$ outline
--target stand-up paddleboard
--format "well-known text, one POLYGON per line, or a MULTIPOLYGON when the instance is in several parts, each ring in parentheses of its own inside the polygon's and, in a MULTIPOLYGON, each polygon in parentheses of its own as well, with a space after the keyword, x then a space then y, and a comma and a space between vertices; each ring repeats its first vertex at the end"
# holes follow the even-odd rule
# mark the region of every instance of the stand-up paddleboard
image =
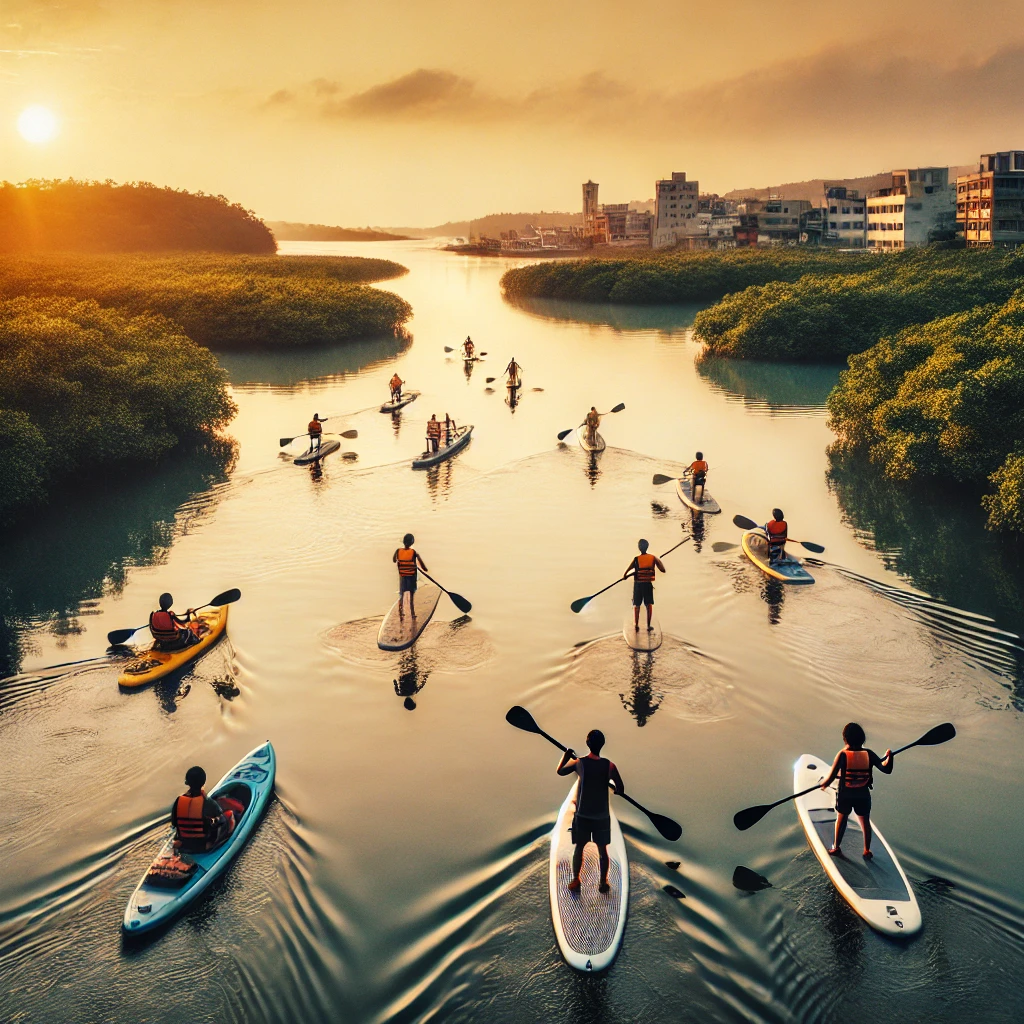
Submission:
POLYGON ((640 606, 639 630, 635 629, 632 605, 626 613, 623 626, 623 636, 628 646, 635 651, 652 652, 658 649, 663 641, 663 635, 661 627, 656 615, 652 615, 651 630, 647 629, 646 606, 640 606))
POLYGON ((720 514, 722 510, 720 505, 710 494, 706 488, 703 490, 700 503, 693 500, 692 493, 692 481, 688 476, 677 480, 677 495, 684 504, 692 510, 700 513, 713 514, 720 514))
POLYGON ((574 850, 570 829, 575 810, 577 786, 575 782, 558 814, 552 833, 549 866, 549 889, 553 926, 559 947, 567 963, 575 969, 589 973, 603 970, 611 965, 621 945, 628 910, 629 874, 625 845, 619 824, 610 806, 611 842, 608 848, 610 893, 599 893, 600 872, 598 849, 592 842, 587 844, 581 873, 582 885, 577 892, 568 891, 568 885, 572 878, 572 859, 574 850))
POLYGON ((776 562, 769 563, 768 544, 766 536, 761 531, 745 531, 741 538, 742 549, 747 557, 768 576, 787 583, 800 584, 814 583, 814 579, 798 560, 787 554, 776 562))
POLYGON ((377 638, 378 647, 383 650, 400 651, 409 648, 418 638, 432 618, 442 594, 441 589, 420 575, 415 596, 415 617, 410 613, 408 599, 403 596, 392 607, 382 623, 377 638), (404 599, 404 615, 400 615, 400 609, 404 599))
MULTIPOLYGON (((911 935, 920 930, 922 924, 920 910, 910 884, 894 853, 878 829, 873 813, 871 817, 873 859, 862 858, 863 836, 857 816, 850 814, 842 845, 843 855, 833 856, 827 852, 834 842, 836 782, 826 792, 817 789, 795 800, 798 815, 812 851, 837 889, 850 905, 871 927, 888 936, 899 937, 911 935)), ((794 791, 799 792, 821 782, 831 771, 831 762, 804 753, 794 765, 794 791)))
POLYGON ((185 864, 195 864, 190 874, 182 877, 177 885, 163 881, 161 885, 150 874, 160 869, 161 861, 174 855, 173 835, 167 839, 160 853, 131 896, 123 918, 123 931, 131 935, 142 934, 167 923, 198 898, 213 881, 222 874, 247 841, 266 806, 273 791, 276 769, 276 759, 272 744, 268 741, 250 752, 223 777, 210 793, 211 798, 229 797, 241 803, 244 809, 228 839, 212 850, 201 853, 180 855, 185 864))
POLYGON ((310 464, 320 460, 339 449, 341 445, 339 440, 333 438, 329 439, 323 439, 319 449, 312 446, 300 455, 295 457, 293 461, 295 465, 302 466, 310 464))
POLYGON ((392 413, 398 411, 416 399, 422 393, 418 391, 411 391, 404 394, 399 400, 390 402, 383 404, 380 408, 380 413, 392 413))
POLYGON ((225 631, 230 605, 225 605, 195 613, 197 626, 194 630, 200 638, 199 642, 188 647, 170 651, 160 650, 152 646, 126 665, 118 678, 118 686, 125 688, 135 688, 152 683, 184 667, 215 644, 225 631))
POLYGON ((591 444, 587 437, 587 429, 585 425, 580 425, 577 429, 577 435, 579 443, 584 450, 594 452, 599 452, 604 450, 606 446, 605 441, 600 433, 595 432, 595 443, 591 444))
POLYGON ((474 429, 473 425, 456 428, 455 437, 450 444, 440 447, 437 453, 426 452, 412 461, 412 468, 417 469, 426 468, 448 459, 467 444, 474 429))

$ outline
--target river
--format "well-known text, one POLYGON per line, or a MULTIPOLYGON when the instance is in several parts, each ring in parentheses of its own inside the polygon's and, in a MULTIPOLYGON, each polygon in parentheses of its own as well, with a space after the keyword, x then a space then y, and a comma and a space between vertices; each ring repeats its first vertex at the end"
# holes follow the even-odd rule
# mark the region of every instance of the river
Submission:
POLYGON ((384 285, 413 303, 410 335, 320 351, 224 356, 238 406, 235 454, 204 453, 69 499, 0 541, 3 648, 12 675, 0 684, 0 740, 6 776, 0 818, 0 1020, 29 1021, 832 1021, 851 1009, 871 1020, 1019 1020, 1024 952, 1021 648, 1023 573, 1011 546, 984 531, 976 499, 922 495, 853 473, 829 475, 825 402, 835 369, 696 363, 690 309, 504 303, 497 283, 507 262, 452 256, 421 242, 283 245, 288 250, 392 257, 412 272, 384 285), (682 840, 666 843, 633 807, 618 805, 631 863, 631 909, 621 956, 605 975, 580 977, 562 962, 552 932, 547 891, 547 836, 567 787, 554 773, 557 750, 504 722, 510 705, 525 704, 546 731, 579 750, 589 729, 600 726, 632 796, 683 824, 682 840), (912 880, 925 922, 919 937, 899 945, 874 934, 845 906, 808 849, 791 804, 741 834, 730 822, 735 810, 786 795, 800 753, 832 757, 848 720, 859 720, 876 750, 905 744, 946 719, 959 731, 950 744, 907 752, 875 786, 875 816, 912 880), (187 766, 199 762, 214 779, 267 737, 278 751, 277 798, 233 869, 196 907, 154 941, 126 944, 118 932, 126 901, 155 852, 187 766), (119 693, 116 662, 42 668, 104 653, 106 631, 143 622, 165 589, 182 609, 235 585, 244 595, 230 612, 228 635, 182 679, 119 693), (437 580, 474 603, 466 619, 446 599, 412 654, 378 651, 375 631, 396 595, 392 553, 408 530, 437 580), (779 504, 794 536, 826 545, 813 587, 778 590, 736 552, 714 553, 713 542, 739 540, 733 513, 763 521, 779 504), (630 654, 619 634, 630 595, 623 584, 574 615, 568 605, 620 576, 644 536, 660 554, 686 532, 694 539, 667 556, 656 599, 667 641, 651 659, 630 654), (277 446, 316 413, 358 434, 316 474, 293 465, 277 446), (709 488, 726 512, 695 525, 669 486, 653 487, 652 474, 678 471, 701 447, 712 465, 709 488), (410 470, 432 412, 476 425, 470 446, 434 471, 410 470), (623 401, 601 426, 609 448, 593 459, 555 434, 623 401), (377 411, 393 369, 423 395, 396 420, 377 411), (487 385, 513 354, 524 369, 524 394, 515 409, 487 385), (469 370, 443 352, 470 334, 489 356, 469 370), (773 887, 751 895, 731 885, 737 864, 764 874, 773 887))

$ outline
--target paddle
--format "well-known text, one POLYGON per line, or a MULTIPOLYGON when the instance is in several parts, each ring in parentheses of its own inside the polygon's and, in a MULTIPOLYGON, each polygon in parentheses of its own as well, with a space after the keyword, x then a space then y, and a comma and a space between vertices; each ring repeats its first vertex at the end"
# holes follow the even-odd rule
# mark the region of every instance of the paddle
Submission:
POLYGON ((425 572, 424 570, 420 569, 424 576, 440 588, 443 592, 447 594, 459 610, 465 614, 469 613, 472 607, 471 603, 462 596, 456 593, 449 591, 425 572))
POLYGON ((492 376, 493 377, 486 377, 485 379, 485 383, 489 384, 494 382, 497 378, 492 376))
MULTIPOLYGON (((206 604, 193 609, 194 612, 206 607, 221 606, 236 602, 241 598, 241 592, 237 589, 231 589, 218 595, 206 604)), ((108 633, 107 638, 110 645, 118 646, 126 642, 134 634, 147 626, 141 626, 128 629, 115 630, 108 633)))
MULTIPOLYGON (((511 708, 505 716, 508 723, 519 729, 541 735, 565 753, 567 748, 539 727, 528 710, 518 705, 511 708)), ((652 823, 662 836, 671 841, 679 839, 681 835, 681 826, 672 819, 660 814, 651 811, 626 794, 621 792, 620 796, 648 816, 652 823)))
POLYGON ((652 483, 655 485, 660 485, 677 480, 679 477, 665 475, 663 474, 655 474, 652 479, 652 483))
POLYGON ((735 888, 751 893, 760 891, 773 886, 767 878, 742 865, 735 867, 732 882, 735 888))
POLYGON ((736 543, 720 541, 712 544, 713 552, 720 553, 738 548, 740 545, 736 543))
MULTIPOLYGON (((741 515, 734 515, 733 520, 734 524, 738 527, 745 530, 758 530, 763 528, 751 520, 741 515)), ((805 542, 789 537, 786 543, 796 543, 808 550, 822 554, 825 550, 824 546, 813 542, 805 542)))
MULTIPOLYGON (((279 443, 279 447, 284 447, 291 443, 299 437, 310 436, 309 431, 305 433, 288 438, 280 438, 279 443)), ((358 437, 358 430, 352 429, 341 433, 339 436, 348 439, 353 439, 358 437)), ((326 422, 326 419, 319 421, 326 422)))
MULTIPOLYGON (((444 351, 447 353, 451 353, 455 351, 455 349, 448 346, 444 346, 444 351)), ((481 351, 478 355, 481 357, 489 354, 485 351, 481 351)))
MULTIPOLYGON (((737 812, 733 819, 735 827, 739 830, 747 830, 763 818, 770 810, 779 805, 811 792, 820 787, 816 785, 802 791, 792 794, 770 804, 753 806, 737 812)), ((895 755, 916 746, 925 745, 929 746, 944 743, 956 736, 955 726, 947 722, 934 727, 917 740, 892 752, 895 755)))
MULTIPOLYGON (((576 600, 571 603, 571 610, 575 613, 579 613, 591 600, 632 576, 634 574, 627 574, 627 576, 621 577, 613 583, 593 594, 587 597, 581 598, 576 600)), ((659 557, 663 558, 680 546, 692 538, 688 535, 681 541, 659 557)))
MULTIPOLYGON (((606 413, 600 413, 599 415, 604 416, 619 412, 625 409, 625 403, 620 403, 606 413)), ((572 428, 559 432, 557 436, 558 440, 561 441, 579 427, 575 428, 572 428)), ((582 422, 579 426, 583 426, 582 422)))

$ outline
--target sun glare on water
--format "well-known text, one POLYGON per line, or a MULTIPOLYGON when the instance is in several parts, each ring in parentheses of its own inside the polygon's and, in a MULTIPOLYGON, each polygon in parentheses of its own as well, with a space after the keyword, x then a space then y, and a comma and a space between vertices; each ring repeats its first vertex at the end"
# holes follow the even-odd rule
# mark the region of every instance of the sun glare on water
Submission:
POLYGON ((17 123, 18 130, 22 137, 30 143, 39 144, 48 142, 56 136, 59 128, 59 123, 54 113, 47 108, 39 105, 33 105, 28 107, 19 115, 17 123))

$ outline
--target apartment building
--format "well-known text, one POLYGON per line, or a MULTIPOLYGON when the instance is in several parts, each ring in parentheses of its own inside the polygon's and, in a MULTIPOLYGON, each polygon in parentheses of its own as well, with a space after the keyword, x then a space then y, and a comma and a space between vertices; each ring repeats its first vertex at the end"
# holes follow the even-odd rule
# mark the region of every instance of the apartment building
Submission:
POLYGON ((699 218, 700 208, 699 185, 697 181, 687 181, 685 172, 672 172, 670 179, 658 180, 655 184, 655 211, 652 232, 652 244, 654 248, 665 248, 687 243, 693 238, 706 236, 709 217, 699 218))
POLYGON ((888 250, 916 247, 955 237, 956 219, 956 186, 949 181, 949 169, 944 166, 891 171, 891 186, 870 193, 867 202, 867 243, 869 248, 888 250))
POLYGON ((788 200, 781 197, 771 197, 767 199, 748 198, 737 203, 736 208, 737 213, 747 218, 744 227, 752 227, 756 216, 757 245, 797 244, 801 240, 802 220, 814 206, 809 200, 788 200))
POLYGON ((867 225, 866 200, 857 190, 839 186, 831 186, 825 185, 821 217, 815 218, 816 226, 820 223, 820 240, 822 244, 844 248, 865 248, 867 244, 867 225))
POLYGON ((957 231, 969 247, 1009 246, 1014 247, 1024 244, 1024 149, 981 155, 977 173, 958 177, 956 181, 956 213, 957 231))
POLYGON ((602 204, 595 218, 594 243, 630 246, 650 246, 653 217, 649 212, 631 209, 628 203, 620 204, 602 204))

